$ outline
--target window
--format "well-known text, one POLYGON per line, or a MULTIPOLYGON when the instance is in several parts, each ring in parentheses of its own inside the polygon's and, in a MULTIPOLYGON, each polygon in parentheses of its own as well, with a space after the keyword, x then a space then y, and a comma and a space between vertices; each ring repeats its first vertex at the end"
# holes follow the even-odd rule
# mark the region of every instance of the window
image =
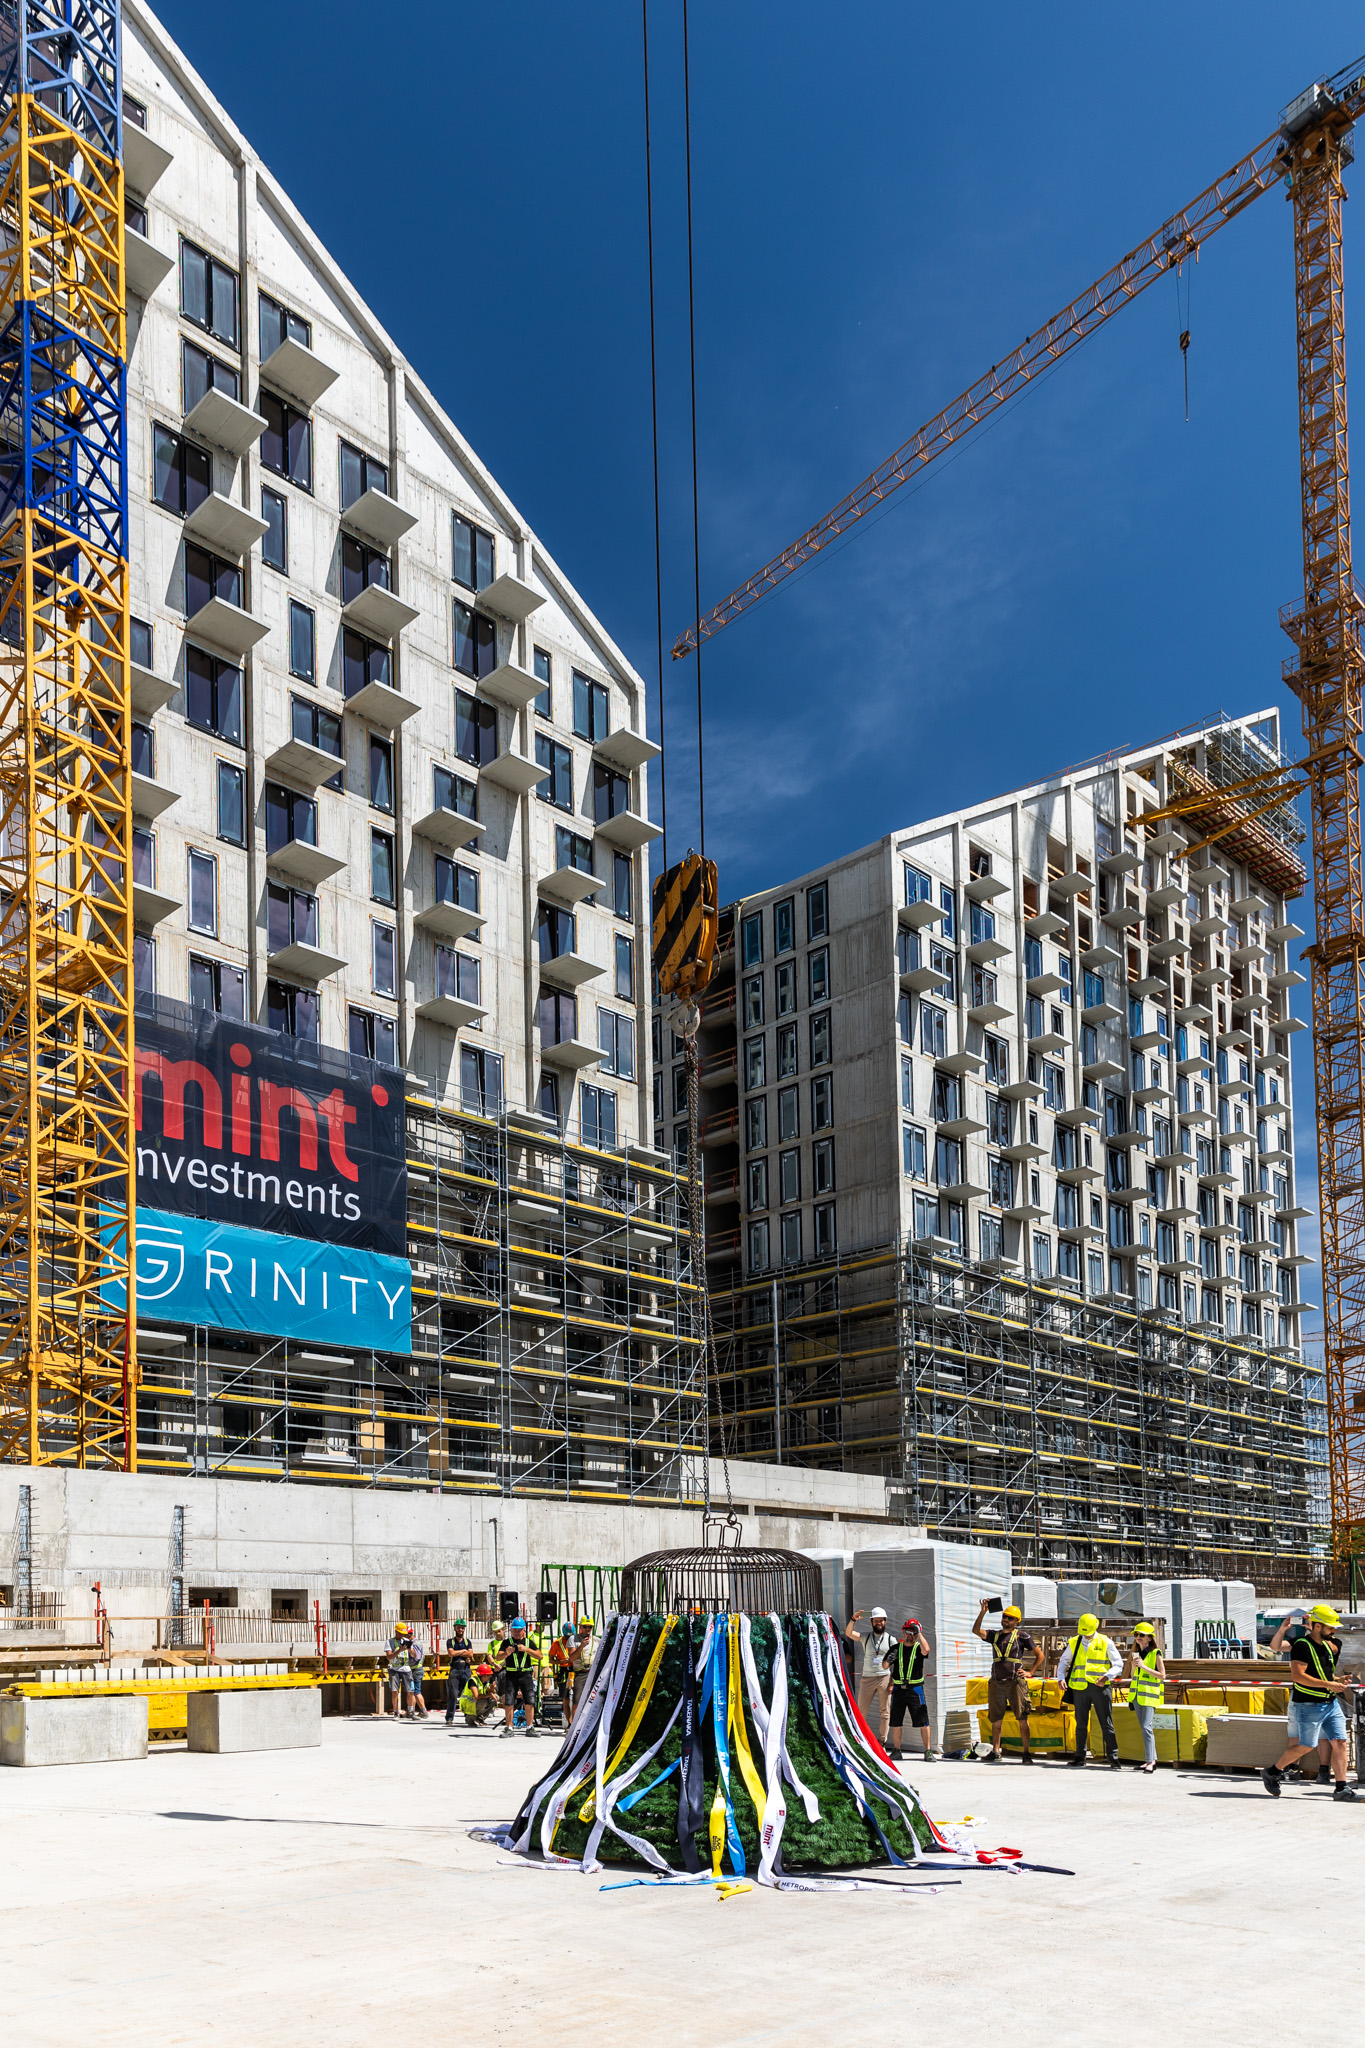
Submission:
POLYGON ((259 443, 261 465, 311 493, 313 479, 312 456, 312 424, 309 417, 273 394, 263 390, 257 393, 260 410, 267 423, 259 443))
POLYGON ((827 946, 808 955, 808 967, 809 1003, 813 1005, 827 1001, 830 995, 829 964, 829 951, 827 946))
POLYGON ((749 1161, 747 1175, 747 1206, 750 1211, 758 1211, 768 1208, 768 1162, 764 1159, 749 1161))
POLYGON ((782 1261, 784 1266, 798 1264, 802 1256, 802 1218, 799 1210, 781 1216, 781 1235, 782 1261))
POLYGON ((768 1269, 770 1261, 769 1248, 769 1226, 766 1220, 750 1222, 748 1233, 748 1265, 751 1272, 760 1272, 768 1269))
MULTIPOLYGON (((294 739, 339 759, 343 759, 342 722, 339 715, 328 711, 308 699, 291 696, 291 732, 294 739)), ((339 777, 335 784, 330 786, 341 786, 339 777)))
POLYGON ((576 736, 595 743, 606 738, 610 730, 610 697, 607 685, 584 676, 575 670, 573 674, 573 730, 576 736))
POLYGON ((456 862, 444 855, 436 854, 434 865, 434 896, 437 903, 451 905, 478 915, 480 904, 479 876, 477 870, 456 862))
POLYGON ((218 391, 235 402, 240 401, 240 378, 236 368, 223 362, 186 339, 181 340, 182 411, 187 417, 210 390, 218 391))
POLYGON ((580 1120, 582 1143, 597 1149, 615 1148, 617 1141, 616 1096, 612 1092, 587 1084, 580 1084, 580 1120))
POLYGON ((342 441, 339 445, 339 476, 341 509, 344 513, 371 489, 387 494, 389 489, 389 471, 387 463, 368 454, 355 445, 342 441))
POLYGON ((534 675, 544 686, 535 698, 533 706, 536 715, 548 719, 552 717, 552 693, 551 689, 552 675, 551 656, 546 650, 536 647, 533 654, 534 675))
POLYGON ((190 930, 211 936, 217 936, 217 863, 215 857, 190 848, 187 852, 188 883, 187 900, 187 923, 190 930))
POLYGON ((827 935, 829 929, 828 918, 828 883, 820 883, 807 891, 807 908, 808 940, 813 941, 827 935))
POLYGON ((916 1240, 938 1237, 940 1228, 939 1204, 936 1198, 916 1194, 913 1204, 913 1234, 916 1240))
POLYGON ((795 1024, 779 1026, 777 1033, 777 1073, 779 1078, 786 1078, 796 1074, 798 1061, 797 1050, 797 1028, 795 1024))
POLYGON ((387 688, 391 687, 391 652, 387 646, 370 640, 352 628, 344 628, 342 638, 342 676, 343 694, 348 700, 372 684, 387 688))
POLYGON ((795 939, 794 898, 787 898, 773 905, 774 954, 778 955, 794 949, 795 939))
POLYGON ((144 723, 134 720, 131 725, 131 772, 154 779, 156 758, 155 735, 153 729, 144 723))
POLYGON ((832 1138, 816 1141, 812 1149, 813 1193, 824 1194, 832 1192, 834 1188, 834 1144, 832 1138))
POLYGON ((495 759, 498 753, 498 723, 496 706, 480 701, 458 688, 455 693, 455 727, 454 750, 458 758, 472 765, 481 766, 495 759))
POLYGON ((576 919, 572 912, 542 901, 538 906, 537 933, 538 954, 541 960, 554 959, 574 954, 576 944, 576 919))
POLYGON ((832 1096, 832 1081, 830 1076, 822 1076, 811 1080, 811 1114, 812 1130, 817 1131, 831 1127, 833 1123, 832 1096))
POLYGON ((454 581, 471 590, 480 591, 494 580, 495 545, 493 536, 457 513, 452 516, 453 551, 452 556, 452 573, 454 581))
POLYGON ((615 977, 614 992, 619 999, 634 1001, 634 944, 631 938, 618 934, 615 938, 615 977))
POLYGON ((267 949, 272 955, 294 945, 318 946, 318 899, 312 893, 271 882, 267 884, 267 949))
POLYGON ((371 833, 370 883, 372 900, 392 906, 395 901, 395 842, 392 834, 373 828, 371 833))
POLYGON ((185 714, 188 723, 236 745, 243 743, 243 677, 240 669, 191 645, 185 653, 185 714))
POLYGON ((1007 1085, 1009 1077, 1009 1047, 1006 1041, 990 1033, 983 1033, 983 1054, 985 1062, 985 1078, 987 1082, 999 1086, 1007 1085))
POLYGON ((906 1044, 913 1044, 913 1000, 909 993, 901 993, 898 998, 897 1011, 898 1034, 901 1041, 906 1044))
MULTIPOLYGON (((542 1044, 567 1043, 577 1037, 577 1022, 576 999, 570 994, 542 988, 539 998, 539 1026, 542 1044)), ((684 1078, 683 1107, 686 1102, 684 1078)))
POLYGON ((481 964, 476 956, 464 954, 449 946, 437 945, 434 950, 434 990, 437 998, 450 998, 475 1006, 481 1003, 481 964))
POLYGON ((245 771, 241 767, 220 761, 217 764, 217 830, 219 839, 239 846, 245 844, 245 771))
POLYGON ((289 606, 289 656, 290 674, 294 677, 312 682, 316 680, 316 627, 314 611, 291 598, 289 606))
POLYGON ((765 1059, 765 1040, 760 1037, 745 1042, 745 1089, 763 1088, 766 1084, 765 1059))
POLYGON ((594 821, 599 824, 628 811, 630 807, 630 778, 600 763, 593 763, 593 809, 594 821))
POLYGON ((778 1137, 780 1143, 796 1139, 799 1135, 799 1093, 797 1087, 787 1087, 778 1093, 778 1137))
POLYGON ((211 490, 211 461, 207 452, 160 425, 153 425, 153 446, 152 500, 156 505, 179 516, 186 516, 206 500, 211 490))
POLYGON ((779 1157, 780 1202, 785 1205, 799 1200, 801 1195, 800 1154, 797 1150, 783 1151, 779 1157))
POLYGON ((742 922, 742 963, 745 968, 762 963, 763 957, 762 912, 757 912, 745 917, 742 922))
POLYGON ((921 1029, 921 1050, 932 1057, 939 1058, 946 1056, 946 1012, 934 1005, 922 1002, 920 1015, 921 1029))
POLYGON ((599 1046, 603 1053, 602 1070, 625 1079, 635 1079, 635 1023, 633 1018, 598 1007, 599 1046))
POLYGON ((932 884, 929 876, 906 862, 903 866, 905 896, 904 901, 909 905, 919 901, 932 902, 932 884))
MULTIPOLYGON (((775 971, 776 1007, 778 1016, 790 1015, 797 1008, 796 989, 796 968, 794 960, 778 963, 775 971)), ((755 984, 761 986, 761 980, 755 984)))
POLYGON ((155 833, 134 826, 131 836, 131 878, 135 886, 143 886, 154 889, 156 885, 156 842, 155 833))
POLYGON ((372 989, 377 994, 392 997, 396 992, 396 932, 392 925, 372 921, 372 989))
POLYGON ((999 1260, 1002 1255, 1002 1230, 999 1218, 983 1214, 979 1218, 979 1234, 980 1256, 984 1264, 999 1260))
POLYGON ((240 565, 214 557, 206 550, 187 542, 184 548, 184 590, 186 619, 190 619, 214 599, 241 608, 243 583, 240 565))
POLYGON ((208 1010, 233 1021, 244 1022, 246 1018, 246 971, 231 965, 191 954, 189 961, 189 1000, 192 1007, 208 1010))
POLYGON ((392 588, 393 572, 391 560, 386 552, 371 547, 352 537, 343 534, 340 553, 340 596, 344 606, 361 595, 366 588, 375 587, 387 590, 392 588))
POLYGON ((1004 1147, 1011 1143, 1012 1103, 992 1094, 986 1096, 987 1124, 986 1143, 1004 1147))
POLYGON ((673 1071, 673 1110, 675 1115, 685 1112, 687 1108, 687 1080, 685 1068, 676 1067, 673 1071))
POLYGON ((261 515, 267 528, 262 538, 262 560, 267 565, 287 574, 288 567, 287 524, 287 501, 282 495, 263 486, 261 494, 261 515))
MULTIPOLYGON (((551 1119, 558 1127, 560 1120, 560 1100, 558 1076, 551 1068, 543 1068, 540 1077, 537 1100, 537 1107, 540 1114, 551 1119)), ((685 1155, 678 1163, 685 1165, 685 1155)), ((681 1127, 685 1135, 686 1126, 681 1127)), ((477 1048, 467 1048, 473 1052, 477 1048)))
POLYGON ((548 780, 538 786, 538 793, 544 800, 561 809, 570 811, 574 808, 573 789, 573 754, 569 747, 540 732, 536 734, 536 764, 546 771, 548 780))
POLYGON ((988 1189, 988 1199, 997 1206, 1007 1209, 1013 1205, 1014 1193, 1014 1169, 1012 1163, 995 1156, 988 1156, 987 1167, 988 1189))
POLYGON ((1041 1279, 1050 1279, 1052 1272, 1052 1248, 1050 1238, 1045 1234, 1035 1234, 1033 1243, 1035 1276, 1041 1279))
POLYGON ((634 871, 632 857, 628 854, 618 852, 613 855, 613 907, 615 916, 627 920, 633 920, 633 875, 634 871))
POLYGON ((497 667, 496 628, 492 619, 476 612, 470 607, 458 601, 453 605, 453 664, 457 671, 474 679, 488 675, 497 667))
POLYGON ((396 1028, 394 1019, 351 1006, 348 1017, 348 1042, 350 1052, 354 1055, 380 1061, 391 1065, 396 1063, 396 1028))
POLYGON ((767 1144, 767 1111, 766 1096, 749 1101, 746 1106, 746 1149, 752 1151, 765 1149, 767 1144))
POLYGON ((903 1172, 913 1179, 928 1180, 925 1131, 920 1127, 907 1124, 902 1129, 903 1145, 903 1172))
POLYGON ((369 801, 374 808, 392 814, 395 807, 392 741, 371 732, 369 736, 368 763, 369 801))
POLYGON ((594 874, 592 842, 587 838, 573 832, 570 828, 556 825, 555 830, 555 858, 557 868, 568 868, 590 875, 594 874))
POLYGON ((133 663, 150 670, 153 666, 153 629, 151 623, 130 617, 130 652, 133 663))
POLYGON ((184 317, 232 346, 238 345, 239 290, 237 273, 182 237, 180 248, 181 313, 184 317))
POLYGON ((265 293, 258 293, 259 351, 262 365, 287 338, 311 350, 311 323, 265 293))
POLYGON ((1055 1192, 1054 1219, 1060 1229, 1073 1229, 1079 1226, 1079 1201, 1077 1188, 1067 1183, 1059 1183, 1055 1192))
POLYGON ((830 1062, 832 1056, 831 1021, 831 1012, 827 1009, 811 1015, 810 1020, 810 1064, 813 1068, 830 1062))
POLYGON ((318 1042, 320 1035, 320 998, 317 991, 300 988, 271 979, 267 982, 266 1017, 268 1028, 305 1041, 318 1042))
POLYGON ((317 800, 298 794, 280 785, 268 783, 265 788, 266 849, 268 856, 292 842, 313 845, 317 844, 317 800))
POLYGON ((135 933, 133 944, 134 994, 154 995, 156 991, 156 940, 148 935, 135 933))
POLYGON ((940 903, 943 913, 941 929, 942 935, 946 941, 955 942, 957 935, 956 912, 956 896, 954 891, 946 886, 940 885, 940 903))

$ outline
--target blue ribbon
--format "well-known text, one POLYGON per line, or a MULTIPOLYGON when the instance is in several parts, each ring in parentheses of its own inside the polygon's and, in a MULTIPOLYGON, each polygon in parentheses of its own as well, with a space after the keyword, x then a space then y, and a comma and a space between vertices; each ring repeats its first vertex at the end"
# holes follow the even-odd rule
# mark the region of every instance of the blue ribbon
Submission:
POLYGON ((707 1687, 710 1695, 718 1777, 724 1800, 726 1843, 734 1875, 746 1875, 746 1863, 742 1844, 736 1827, 730 1789, 730 1763, 726 1725, 728 1709, 728 1671, 726 1665, 728 1618, 717 1615, 715 1619, 712 1650, 707 1677, 707 1687))

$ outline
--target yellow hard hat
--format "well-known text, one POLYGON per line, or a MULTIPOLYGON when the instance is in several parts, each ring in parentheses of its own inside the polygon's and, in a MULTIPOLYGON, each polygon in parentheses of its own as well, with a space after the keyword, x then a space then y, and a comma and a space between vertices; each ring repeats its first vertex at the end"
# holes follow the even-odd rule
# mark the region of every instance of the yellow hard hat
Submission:
POLYGON ((1020 1609, 1016 1606, 1011 1605, 1003 1608, 1002 1619, 1017 1621, 1022 1618, 1020 1609))
POLYGON ((1308 1618, 1310 1622, 1317 1623, 1330 1627, 1335 1627, 1339 1625, 1340 1617, 1337 1611, 1326 1603, 1319 1603, 1310 1608, 1308 1618))
POLYGON ((410 1624, 406 1622, 401 1621, 395 1624, 395 1633, 401 1634, 411 1632, 410 1624))
POLYGON ((1097 1617, 1087 1613, 1080 1617, 1077 1624, 1078 1633, 1083 1636, 1092 1635, 1098 1631, 1099 1625, 1097 1617))
POLYGON ((1134 1624, 1133 1634, 1147 1634, 1155 1637, 1156 1632, 1153 1624, 1145 1620, 1140 1620, 1134 1624))

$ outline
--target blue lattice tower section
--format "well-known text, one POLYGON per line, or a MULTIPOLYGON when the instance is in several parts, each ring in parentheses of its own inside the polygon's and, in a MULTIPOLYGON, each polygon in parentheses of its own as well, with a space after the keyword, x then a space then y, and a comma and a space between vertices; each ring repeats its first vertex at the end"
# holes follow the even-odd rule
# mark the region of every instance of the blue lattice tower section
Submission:
POLYGON ((133 1248, 131 771, 128 630, 125 319, 120 14, 116 0, 0 0, 0 1458, 135 1467, 134 1330, 123 1303, 133 1248))

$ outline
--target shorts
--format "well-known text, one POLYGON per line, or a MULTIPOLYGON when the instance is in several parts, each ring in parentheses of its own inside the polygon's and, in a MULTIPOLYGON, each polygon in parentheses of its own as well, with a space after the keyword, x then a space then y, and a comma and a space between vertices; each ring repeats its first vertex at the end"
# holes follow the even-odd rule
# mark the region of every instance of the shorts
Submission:
POLYGON ((1290 1701, 1288 1712, 1288 1731, 1292 1740, 1308 1748, 1314 1748, 1320 1740, 1343 1741, 1347 1740, 1347 1723, 1339 1696, 1317 1701, 1290 1701))
POLYGON ((501 1679, 501 1692, 505 1701, 514 1702, 519 1696, 529 1705, 534 1706, 536 1693, 535 1676, 533 1672, 504 1672, 501 1679))
POLYGON ((1002 1721, 1006 1713, 1012 1713, 1020 1723, 1027 1721, 1030 1711, 1030 1697, 1027 1681, 1021 1672, 1009 1677, 996 1677, 993 1673, 988 1680, 988 1719, 992 1722, 1002 1721))
POLYGON ((406 1668, 398 1671, 389 1671, 389 1682, 391 1689, 395 1692, 401 1690, 404 1694, 411 1695, 414 1690, 414 1677, 411 1671, 406 1668))
POLYGON ((924 1728, 929 1726, 929 1716, 922 1684, 897 1686, 893 1684, 889 1717, 889 1725, 894 1730, 900 1730, 907 1709, 912 1727, 924 1728))

